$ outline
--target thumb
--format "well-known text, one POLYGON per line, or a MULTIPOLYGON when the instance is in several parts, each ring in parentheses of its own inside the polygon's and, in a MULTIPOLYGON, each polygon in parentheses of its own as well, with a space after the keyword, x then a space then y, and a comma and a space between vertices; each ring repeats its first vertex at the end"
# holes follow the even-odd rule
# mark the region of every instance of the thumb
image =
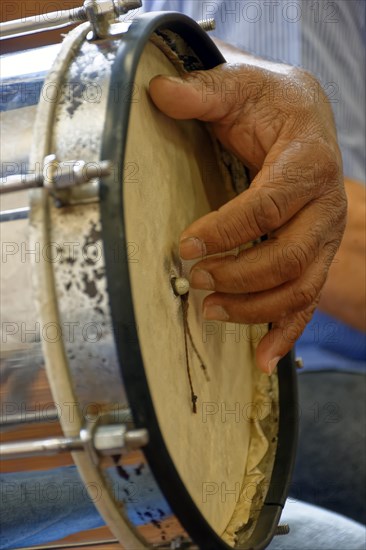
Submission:
POLYGON ((231 106, 229 101, 222 101, 222 90, 224 83, 225 73, 221 66, 211 70, 203 71, 196 71, 180 77, 159 75, 150 80, 149 91, 152 99, 156 106, 165 114, 176 119, 190 119, 194 118, 208 122, 215 122, 220 120, 226 116, 230 111, 231 106))

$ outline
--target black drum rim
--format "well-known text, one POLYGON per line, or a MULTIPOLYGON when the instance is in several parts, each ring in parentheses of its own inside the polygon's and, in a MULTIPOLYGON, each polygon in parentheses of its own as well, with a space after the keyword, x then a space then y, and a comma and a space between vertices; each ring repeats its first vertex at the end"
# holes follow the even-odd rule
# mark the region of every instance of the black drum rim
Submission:
MULTIPOLYGON (((225 61, 216 46, 195 21, 182 14, 174 12, 156 12, 144 14, 135 18, 120 44, 112 69, 107 112, 102 143, 101 160, 109 159, 114 165, 114 173, 100 181, 100 206, 109 304, 114 328, 115 340, 120 367, 136 428, 146 428, 149 433, 149 443, 143 450, 156 480, 171 509, 194 542, 206 550, 230 550, 230 546, 224 543, 203 517, 181 480, 160 431, 149 389, 138 339, 128 264, 127 243, 124 220, 123 193, 121 188, 130 108, 126 95, 125 101, 116 102, 114 91, 125 84, 133 82, 142 51, 152 33, 160 29, 170 29, 183 37, 198 54, 205 68, 211 69, 225 61), (117 241, 118 249, 117 260, 114 247, 110 244, 117 241)), ((243 548, 257 550, 265 548, 273 538, 287 494, 294 463, 297 438, 297 396, 296 375, 293 357, 291 352, 280 362, 278 372, 280 417, 279 422, 278 445, 268 495, 252 535, 243 548)))

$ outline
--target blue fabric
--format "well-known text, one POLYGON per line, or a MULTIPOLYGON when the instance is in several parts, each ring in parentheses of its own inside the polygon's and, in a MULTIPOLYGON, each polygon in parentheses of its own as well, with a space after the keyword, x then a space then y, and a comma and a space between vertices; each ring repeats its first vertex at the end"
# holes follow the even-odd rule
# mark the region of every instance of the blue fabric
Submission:
POLYGON ((361 525, 337 514, 332 513, 321 508, 298 501, 288 499, 281 517, 281 523, 287 523, 290 528, 290 533, 285 536, 279 536, 275 537, 268 547, 268 550, 335 550, 339 549, 348 550, 365 550, 366 546, 366 529, 361 525))
MULTIPOLYGON (((100 527, 105 524, 88 496, 75 467, 66 467, 44 472, 6 474, 0 477, 2 514, 0 549, 5 550, 50 542, 82 530, 100 527)), ((291 499, 286 504, 282 520, 290 523, 290 534, 284 537, 276 537, 270 545, 270 550, 364 550, 366 532, 362 525, 335 514, 291 499)), ((154 490, 151 476, 148 471, 137 473, 132 467, 125 469, 129 479, 125 480, 117 476, 114 469, 110 471, 113 489, 124 495, 129 517, 137 526, 148 522, 152 519, 159 521, 171 513, 158 491, 154 490), (139 500, 143 495, 145 500, 143 507, 139 506, 139 500), (129 497, 125 494, 126 489, 130 491, 129 497)), ((98 498, 98 491, 96 487, 95 498, 98 498)))
POLYGON ((366 335, 363 333, 317 310, 312 319, 306 328, 302 336, 296 344, 296 352, 298 356, 301 356, 304 362, 304 370, 331 370, 364 373, 366 373, 366 335))
POLYGON ((334 511, 362 523, 366 523, 366 432, 365 428, 366 406, 366 378, 364 374, 331 370, 324 372, 305 371, 299 378, 299 437, 296 462, 291 485, 290 496, 334 511))
MULTIPOLYGON (((79 476, 76 467, 72 466, 47 471, 12 473, 0 475, 0 499, 1 505, 0 546, 2 550, 44 543, 59 539, 82 530, 94 529, 105 524, 94 504, 100 497, 101 489, 96 483, 92 485, 93 500, 91 499, 79 476)), ((172 514, 147 467, 124 467, 124 479, 119 476, 115 468, 108 469, 111 490, 117 499, 124 503, 130 521, 136 525, 140 525, 161 520, 172 514)))

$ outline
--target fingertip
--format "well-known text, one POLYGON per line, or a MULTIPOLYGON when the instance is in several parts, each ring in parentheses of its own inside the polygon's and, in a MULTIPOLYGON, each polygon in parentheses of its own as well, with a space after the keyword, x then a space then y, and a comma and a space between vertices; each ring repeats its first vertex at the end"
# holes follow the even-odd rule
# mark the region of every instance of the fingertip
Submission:
POLYGON ((277 356, 272 358, 267 362, 266 368, 266 372, 270 375, 273 374, 273 373, 277 366, 281 358, 281 356, 277 356))
POLYGON ((170 84, 176 85, 180 85, 184 84, 184 80, 182 78, 175 76, 159 74, 160 75, 156 75, 150 80, 149 85, 149 89, 153 88, 157 86, 172 85, 170 84))
POLYGON ((184 78, 178 76, 162 75, 157 75, 149 81, 149 92, 152 99, 156 106, 164 113, 169 116, 178 120, 182 120, 205 117, 210 108, 210 104, 202 101, 202 93, 200 80, 190 75, 184 78))
POLYGON ((284 343, 281 330, 278 328, 273 328, 268 332, 265 335, 261 340, 257 347, 256 354, 256 365, 260 370, 269 375, 273 374, 278 365, 279 362, 282 358, 290 349, 284 348, 284 343))
POLYGON ((190 237, 188 238, 184 238, 180 241, 179 250, 180 257, 184 260, 192 260, 202 258, 206 255, 206 246, 204 242, 200 239, 196 237, 190 237))
POLYGON ((267 359, 262 358, 258 360, 257 361, 256 363, 258 368, 263 372, 268 375, 271 376, 277 367, 279 362, 282 358, 283 357, 279 355, 275 356, 275 357, 271 356, 267 359))

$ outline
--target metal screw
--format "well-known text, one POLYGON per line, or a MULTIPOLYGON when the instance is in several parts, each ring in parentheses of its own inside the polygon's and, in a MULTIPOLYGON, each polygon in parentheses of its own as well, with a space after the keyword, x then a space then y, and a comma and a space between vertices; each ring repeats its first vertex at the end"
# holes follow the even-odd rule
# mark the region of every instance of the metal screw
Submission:
POLYGON ((123 15, 132 10, 140 8, 142 5, 142 0, 113 0, 113 3, 115 8, 115 12, 119 15, 123 15))
POLYGON ((149 435, 147 429, 141 428, 143 429, 136 429, 125 432, 124 441, 125 447, 129 450, 139 449, 139 448, 148 444, 149 440, 149 435))
POLYGON ((216 29, 216 24, 215 19, 211 18, 209 19, 201 20, 197 21, 198 25, 205 31, 207 32, 212 31, 216 29))
POLYGON ((281 524, 279 525, 278 525, 275 532, 275 536, 280 535, 286 535, 290 532, 290 528, 288 524, 281 524))

